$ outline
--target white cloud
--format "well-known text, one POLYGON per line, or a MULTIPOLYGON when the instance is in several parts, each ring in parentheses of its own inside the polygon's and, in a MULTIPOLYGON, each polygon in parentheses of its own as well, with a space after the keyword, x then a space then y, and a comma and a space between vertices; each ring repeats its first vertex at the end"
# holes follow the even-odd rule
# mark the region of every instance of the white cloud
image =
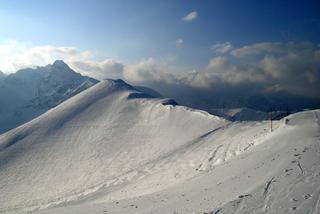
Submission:
POLYGON ((0 44, 0 70, 6 73, 10 73, 15 72, 20 69, 29 67, 42 66, 53 63, 55 60, 60 59, 65 61, 72 68, 78 72, 98 79, 111 78, 118 78, 122 77, 123 68, 123 64, 118 61, 113 59, 95 60, 95 55, 90 51, 81 51, 74 47, 68 47, 47 45, 43 46, 34 46, 28 43, 22 43, 15 41, 8 41, 0 44))
POLYGON ((175 43, 177 48, 181 48, 183 45, 184 41, 181 39, 177 39, 175 43))
POLYGON ((233 49, 233 47, 231 43, 232 42, 226 42, 224 43, 219 43, 212 46, 211 49, 213 51, 216 53, 227 53, 233 49))
POLYGON ((193 11, 191 12, 182 18, 183 21, 191 21, 197 18, 198 16, 198 15, 197 11, 193 11))
POLYGON ((91 52, 87 51, 80 51, 73 47, 60 47, 48 45, 44 46, 33 46, 27 43, 22 43, 15 41, 8 41, 0 44, 0 70, 1 70, 7 73, 11 73, 23 68, 30 67, 46 65, 53 62, 57 59, 61 59, 66 61, 81 60, 91 58, 92 56, 91 52))
POLYGON ((221 84, 234 86, 243 84, 257 86, 262 90, 266 90, 285 91, 290 93, 311 96, 320 97, 320 49, 317 44, 313 44, 308 42, 296 43, 291 42, 289 43, 259 43, 242 47, 231 52, 233 54, 222 57, 215 57, 208 64, 207 68, 197 74, 189 84, 204 87, 210 87, 221 84))
POLYGON ((232 64, 226 57, 216 57, 211 59, 206 68, 200 71, 187 72, 183 71, 178 72, 173 70, 171 67, 163 63, 152 58, 142 60, 138 63, 126 66, 124 74, 124 78, 129 81, 138 84, 162 83, 169 84, 176 84, 189 86, 203 88, 209 88, 213 85, 218 84, 226 84, 235 85, 245 83, 260 83, 266 80, 266 77, 261 69, 253 65, 239 66, 232 64))
POLYGON ((274 53, 281 54, 286 54, 290 52, 297 52, 303 50, 307 50, 312 49, 316 46, 315 45, 309 42, 305 42, 295 43, 296 42, 281 43, 273 42, 275 43, 269 42, 264 42, 260 43, 257 43, 249 45, 244 46, 240 48, 234 50, 230 53, 234 56, 240 58, 240 57, 253 56, 261 54, 271 53, 276 54, 274 53))
POLYGON ((307 43, 259 43, 242 47, 230 55, 218 56, 211 59, 206 67, 196 72, 188 72, 184 71, 176 72, 172 72, 170 67, 154 59, 144 60, 136 64, 129 66, 125 76, 127 80, 134 82, 149 84, 154 82, 159 83, 177 85, 183 85, 187 87, 201 88, 209 91, 212 90, 216 92, 231 87, 238 93, 251 93, 255 90, 260 93, 264 91, 285 91, 291 93, 316 97, 320 97, 320 49, 317 44, 307 43), (245 89, 251 88, 251 91, 242 91, 245 89), (245 58, 250 55, 255 57, 245 58))
POLYGON ((262 70, 257 67, 253 65, 238 65, 234 64, 229 60, 225 57, 219 57, 212 58, 205 69, 201 71, 191 74, 187 74, 189 75, 184 83, 191 85, 195 87, 205 88, 209 88, 215 85, 232 85, 232 86, 240 84, 248 84, 255 83, 253 84, 263 83, 267 79, 264 74, 262 70))
POLYGON ((248 45, 234 50, 231 53, 234 57, 244 63, 248 62, 247 58, 250 58, 250 63, 255 65, 264 71, 265 76, 271 80, 268 83, 269 89, 284 90, 293 93, 297 93, 306 95, 319 97, 320 85, 320 49, 319 45, 308 42, 296 42, 280 43, 265 42, 248 45))
POLYGON ((168 72, 169 68, 165 65, 152 58, 147 58, 149 59, 143 59, 137 63, 126 66, 125 70, 124 71, 124 78, 129 81, 137 84, 146 83, 164 82, 170 84, 174 84, 177 80, 174 75, 168 72))
POLYGON ((112 59, 106 59, 102 61, 72 61, 69 63, 72 68, 77 71, 85 75, 101 80, 106 78, 117 79, 122 78, 123 74, 124 65, 120 62, 116 60, 112 59))

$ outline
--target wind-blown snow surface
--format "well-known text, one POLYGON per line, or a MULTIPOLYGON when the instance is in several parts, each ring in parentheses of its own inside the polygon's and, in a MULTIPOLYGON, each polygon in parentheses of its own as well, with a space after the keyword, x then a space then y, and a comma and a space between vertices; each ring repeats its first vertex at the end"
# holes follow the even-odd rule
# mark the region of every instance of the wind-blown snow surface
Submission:
POLYGON ((0 136, 0 193, 6 197, 0 197, 0 213, 17 213, 31 211, 42 213, 220 213, 319 213, 320 173, 319 121, 320 111, 312 111, 295 114, 275 123, 273 132, 269 132, 269 122, 241 122, 232 123, 206 113, 181 106, 173 106, 166 100, 152 99, 121 81, 106 80, 79 94, 34 120, 0 136))

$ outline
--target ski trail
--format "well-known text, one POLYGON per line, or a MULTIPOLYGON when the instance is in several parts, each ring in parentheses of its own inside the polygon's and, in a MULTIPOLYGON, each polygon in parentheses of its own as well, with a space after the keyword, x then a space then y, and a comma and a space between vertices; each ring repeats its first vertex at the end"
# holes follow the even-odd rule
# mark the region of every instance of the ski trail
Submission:
POLYGON ((320 213, 319 207, 320 205, 320 189, 318 189, 318 193, 317 198, 315 201, 314 205, 310 211, 309 214, 316 214, 320 213))
POLYGON ((214 157, 215 159, 217 152, 221 149, 219 148, 223 147, 223 145, 219 145, 216 149, 213 150, 213 153, 212 151, 208 160, 210 163, 213 159, 214 161, 214 157))
POLYGON ((304 174, 304 171, 299 160, 297 161, 297 165, 300 170, 302 175, 304 174))
POLYGON ((274 180, 274 177, 272 177, 272 179, 268 181, 266 187, 265 187, 263 195, 266 197, 268 192, 268 190, 269 190, 271 185, 274 180))
POLYGON ((266 213, 267 213, 269 209, 270 211, 271 201, 271 191, 270 193, 271 184, 275 181, 274 178, 273 176, 267 183, 267 184, 264 190, 263 195, 265 199, 264 198, 263 212, 266 213))
POLYGON ((238 205, 235 211, 234 210, 234 214, 239 214, 243 213, 243 205, 245 204, 244 200, 246 199, 242 198, 244 199, 240 199, 239 203, 237 200, 238 205))

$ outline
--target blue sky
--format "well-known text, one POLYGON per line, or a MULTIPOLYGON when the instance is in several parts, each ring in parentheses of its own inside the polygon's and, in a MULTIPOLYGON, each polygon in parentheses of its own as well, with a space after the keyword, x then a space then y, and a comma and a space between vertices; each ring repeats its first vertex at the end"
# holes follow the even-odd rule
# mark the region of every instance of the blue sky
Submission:
POLYGON ((273 42, 304 41, 319 42, 320 24, 320 9, 318 1, 254 1, 250 0, 238 1, 215 1, 205 0, 183 1, 163 0, 159 1, 151 0, 108 0, 102 1, 93 0, 87 1, 81 0, 75 1, 67 0, 47 1, 43 0, 23 1, 10 0, 0 2, 0 41, 13 40, 31 43, 37 45, 73 46, 83 50, 91 50, 97 52, 97 56, 115 58, 127 62, 132 62, 143 58, 152 57, 157 58, 175 56, 177 65, 193 68, 204 66, 213 55, 209 47, 215 44, 228 41, 238 47, 249 44, 261 42, 273 42), (196 19, 188 22, 182 21, 182 17, 195 10, 199 14, 196 19), (183 48, 176 48, 175 43, 177 39, 183 39, 183 48))
POLYGON ((21 1, 15 0, 0 1, 0 70, 10 74, 22 68, 49 64, 58 59, 62 59, 72 68, 78 72, 98 79, 111 78, 121 78, 131 83, 169 89, 173 92, 182 86, 190 91, 196 89, 208 94, 219 91, 231 90, 241 96, 249 92, 260 93, 284 91, 305 96, 320 97, 320 5, 319 1, 291 0, 270 0, 266 1, 250 0, 142 0, 58 0, 54 1, 38 0, 21 1))

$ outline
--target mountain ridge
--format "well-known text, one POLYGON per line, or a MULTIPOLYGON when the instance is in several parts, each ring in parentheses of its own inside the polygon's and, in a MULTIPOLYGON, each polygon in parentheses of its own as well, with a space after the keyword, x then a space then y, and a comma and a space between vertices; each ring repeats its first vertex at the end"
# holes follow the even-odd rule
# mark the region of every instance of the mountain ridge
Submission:
POLYGON ((22 69, 13 74, 10 74, 0 79, 0 99, 1 108, 0 106, 0 134, 26 122, 40 115, 49 109, 59 104, 70 97, 90 87, 98 82, 98 81, 92 78, 80 75, 74 71, 66 64, 62 61, 55 61, 52 65, 48 65, 43 67, 30 68, 22 69), (9 98, 8 94, 12 95, 9 98))
POLYGON ((203 135, 211 129, 227 123, 227 121, 200 111, 190 109, 180 106, 164 105, 161 98, 130 98, 130 94, 142 93, 121 80, 105 80, 71 98, 56 107, 51 109, 39 117, 0 136, 0 172, 6 172, 7 178, 0 175, 1 191, 8 193, 5 201, 10 201, 10 207, 18 201, 29 206, 34 206, 33 200, 45 202, 47 200, 57 200, 55 191, 59 192, 67 198, 99 185, 101 181, 106 182, 110 179, 165 155, 181 147, 191 139, 199 135, 203 135), (15 190, 24 192, 24 184, 18 180, 12 183, 7 180, 16 177, 25 176, 26 170, 35 170, 34 166, 40 169, 36 174, 31 174, 24 178, 33 186, 33 191, 28 194, 31 200, 18 199, 15 190), (47 189, 47 193, 42 193, 41 189, 45 187, 47 178, 53 183, 54 189, 47 189), (135 160, 124 166, 122 159, 124 155, 128 158, 135 160), (13 165, 24 170, 20 171, 12 171, 13 165), (61 178, 71 181, 64 184, 59 183, 61 178), (55 167, 45 167, 48 162, 55 167), (98 159, 90 158, 91 155, 99 157, 98 159), (176 136, 175 134, 181 132, 185 134, 176 136), (60 176, 55 178, 54 173, 60 176), (65 160, 70 160, 67 165, 65 160), (185 133, 185 129, 191 130, 185 133), (75 164, 73 157, 77 160, 75 164))
POLYGON ((320 170, 318 163, 319 143, 317 138, 319 131, 319 110, 296 113, 274 123, 272 132, 268 121, 250 122, 231 122, 203 111, 167 103, 166 99, 150 97, 121 80, 104 80, 74 96, 31 121, 10 131, 0 135, 0 191, 7 196, 0 198, 0 212, 11 213, 90 213, 94 212, 127 213, 198 213, 213 212, 230 213, 230 210, 238 209, 252 211, 252 209, 266 211, 266 205, 273 208, 271 213, 281 213, 293 206, 307 214, 316 203, 316 188, 320 185, 318 177, 320 170), (306 199, 301 199, 293 205, 289 198, 304 196, 310 194, 312 206, 305 207, 306 199), (310 181, 307 185, 300 179, 310 181), (313 191, 305 185, 312 186, 313 191), (271 198, 266 203, 265 198, 271 198), (267 184, 268 191, 264 190, 267 184), (254 202, 255 206, 249 205, 254 202))

